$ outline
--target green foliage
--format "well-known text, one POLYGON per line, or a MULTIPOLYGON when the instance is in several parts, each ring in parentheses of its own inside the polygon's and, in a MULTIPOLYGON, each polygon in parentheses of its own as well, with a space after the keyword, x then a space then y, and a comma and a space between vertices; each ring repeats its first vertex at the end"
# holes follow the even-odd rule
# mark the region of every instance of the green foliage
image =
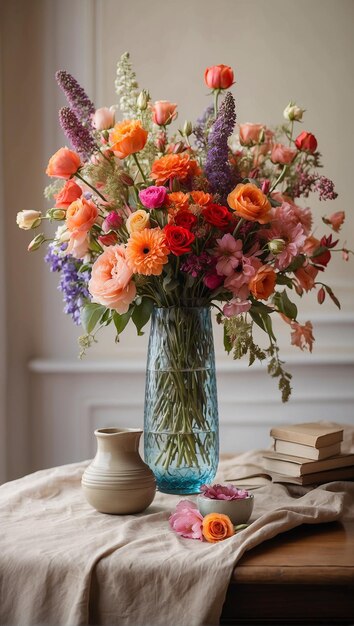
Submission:
POLYGON ((291 394, 291 389, 290 382, 292 375, 284 370, 283 367, 284 362, 280 360, 278 355, 279 349, 276 344, 271 344, 269 348, 266 351, 267 355, 269 359, 268 368, 268 373, 274 378, 279 378, 278 386, 282 396, 282 402, 284 403, 288 401, 291 394))
POLYGON ((93 163, 89 162, 85 164, 81 171, 83 177, 88 180, 95 187, 99 186, 104 196, 115 199, 115 202, 118 207, 124 206, 124 205, 128 197, 127 187, 121 182, 120 174, 124 172, 116 161, 108 160, 104 158, 98 163, 93 163))
POLYGON ((103 316, 106 312, 106 307, 99 304, 93 303, 90 302, 83 307, 81 311, 81 322, 84 329, 87 334, 91 334, 103 316))
POLYGON ((137 334, 140 336, 144 334, 141 330, 146 324, 149 320, 153 309, 154 303, 150 298, 142 298, 140 303, 135 305, 133 309, 132 316, 132 320, 135 325, 137 330, 137 334))
POLYGON ((276 292, 273 297, 272 300, 274 304, 278 311, 282 313, 292 320, 296 320, 297 314, 297 306, 289 300, 286 290, 281 291, 283 292, 276 292))
POLYGON ((63 187, 65 182, 61 179, 56 179, 56 180, 47 186, 45 187, 44 192, 43 192, 46 199, 50 201, 54 198, 56 194, 58 194, 63 187))

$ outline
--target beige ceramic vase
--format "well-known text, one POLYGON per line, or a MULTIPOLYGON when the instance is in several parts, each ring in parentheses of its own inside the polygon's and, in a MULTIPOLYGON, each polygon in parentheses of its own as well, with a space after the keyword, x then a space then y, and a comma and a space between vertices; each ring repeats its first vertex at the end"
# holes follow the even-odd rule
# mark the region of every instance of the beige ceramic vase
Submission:
POLYGON ((95 431, 97 442, 97 454, 82 476, 82 488, 87 500, 94 508, 103 513, 118 514, 132 514, 141 512, 149 506, 154 499, 156 488, 156 483, 153 473, 141 458, 139 451, 139 441, 143 431, 138 429, 102 428, 95 431))

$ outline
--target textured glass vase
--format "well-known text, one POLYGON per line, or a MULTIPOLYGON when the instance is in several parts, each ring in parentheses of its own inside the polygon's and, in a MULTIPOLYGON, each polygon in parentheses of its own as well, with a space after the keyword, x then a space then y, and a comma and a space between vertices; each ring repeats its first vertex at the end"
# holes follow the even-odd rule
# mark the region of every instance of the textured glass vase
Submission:
POLYGON ((199 492, 201 485, 212 482, 217 470, 219 454, 219 437, 217 395, 213 338, 210 310, 208 307, 171 307, 169 308, 155 308, 152 314, 147 364, 144 420, 144 437, 145 461, 154 472, 159 490, 166 493, 187 494, 199 492))

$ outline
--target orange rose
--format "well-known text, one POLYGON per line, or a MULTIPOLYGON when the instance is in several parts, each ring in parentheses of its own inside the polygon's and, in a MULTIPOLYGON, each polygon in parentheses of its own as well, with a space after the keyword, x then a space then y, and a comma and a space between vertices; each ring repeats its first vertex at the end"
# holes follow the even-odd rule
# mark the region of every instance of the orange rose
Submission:
POLYGON ((221 64, 206 68, 204 75, 204 79, 207 86, 211 89, 228 89, 234 82, 234 75, 233 71, 231 67, 221 64))
POLYGON ((256 185, 249 183, 244 184, 240 183, 236 187, 228 196, 227 201, 230 207, 241 217, 246 219, 246 220, 258 222, 262 224, 269 222, 270 216, 271 205, 267 198, 263 193, 256 185))
POLYGON ((109 134, 109 140, 111 144, 111 149, 118 158, 123 159, 130 155, 140 151, 143 149, 147 141, 148 133, 145 129, 143 129, 139 120, 124 120, 116 124, 109 134))
POLYGON ((152 166, 151 178, 155 180, 157 185, 163 184, 170 179, 176 178, 183 180, 189 177, 199 175, 200 173, 200 169, 196 161, 191 159, 189 155, 185 152, 181 154, 168 154, 155 161, 152 166))
POLYGON ((56 177, 60 178, 69 179, 72 175, 76 173, 79 168, 81 164, 80 158, 78 154, 65 147, 59 149, 50 159, 46 170, 46 174, 51 177, 56 177))
POLYGON ((202 530, 204 538, 209 542, 214 543, 225 539, 232 536, 235 532, 233 524, 228 516, 220 513, 210 513, 203 518, 202 526, 202 530))
POLYGON ((257 300, 267 300, 268 298, 274 291, 276 280, 276 274, 272 267, 266 265, 262 265, 258 270, 254 276, 249 283, 249 288, 251 292, 257 300))
POLYGON ((66 225, 69 231, 84 232, 88 232, 97 219, 98 214, 98 210, 94 203, 83 198, 81 198, 71 203, 66 212, 66 225))

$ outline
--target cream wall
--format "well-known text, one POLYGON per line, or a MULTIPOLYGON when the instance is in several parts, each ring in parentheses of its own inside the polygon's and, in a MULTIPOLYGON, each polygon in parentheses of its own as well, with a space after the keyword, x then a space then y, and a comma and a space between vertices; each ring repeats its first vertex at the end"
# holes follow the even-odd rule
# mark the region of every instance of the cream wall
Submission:
MULTIPOLYGON (((343 234, 354 245, 354 210, 352 196, 352 159, 354 72, 354 3, 350 0, 217 0, 181 0, 177 3, 166 0, 30 0, 1 0, 2 167, 4 180, 2 267, 7 278, 3 288, 6 304, 0 314, 0 328, 7 337, 7 364, 1 373, 7 376, 6 417, 0 424, 7 431, 8 477, 13 477, 39 467, 78 459, 92 453, 91 431, 101 421, 142 424, 143 377, 147 337, 137 338, 130 327, 117 347, 107 331, 82 365, 78 363, 76 338, 80 332, 62 312, 61 296, 56 289, 57 281, 42 261, 41 252, 29 255, 25 250, 30 237, 16 228, 15 216, 18 209, 46 207, 41 191, 46 182, 44 171, 49 156, 65 142, 57 122, 57 110, 65 103, 53 77, 57 69, 66 69, 75 75, 98 106, 115 104, 114 83, 116 61, 124 50, 130 52, 141 86, 149 89, 153 99, 168 99, 178 103, 180 124, 187 118, 194 120, 209 102, 202 76, 205 67, 219 62, 233 66, 237 83, 234 88, 239 122, 253 121, 274 124, 280 122, 284 106, 292 99, 307 109, 303 128, 317 135, 325 166, 322 172, 335 180, 339 198, 326 206, 311 198, 320 235, 322 213, 345 209, 348 217, 343 234)), ((294 371, 294 398, 286 408, 281 405, 275 385, 262 370, 248 368, 225 357, 216 332, 221 431, 225 449, 241 449, 268 444, 267 434, 272 420, 324 417, 353 421, 354 312, 353 259, 347 265, 336 257, 325 276, 342 302, 341 314, 330 301, 320 308, 312 295, 303 301, 300 320, 313 319, 316 342, 312 357, 289 347, 289 338, 283 329, 280 344, 294 371)))

